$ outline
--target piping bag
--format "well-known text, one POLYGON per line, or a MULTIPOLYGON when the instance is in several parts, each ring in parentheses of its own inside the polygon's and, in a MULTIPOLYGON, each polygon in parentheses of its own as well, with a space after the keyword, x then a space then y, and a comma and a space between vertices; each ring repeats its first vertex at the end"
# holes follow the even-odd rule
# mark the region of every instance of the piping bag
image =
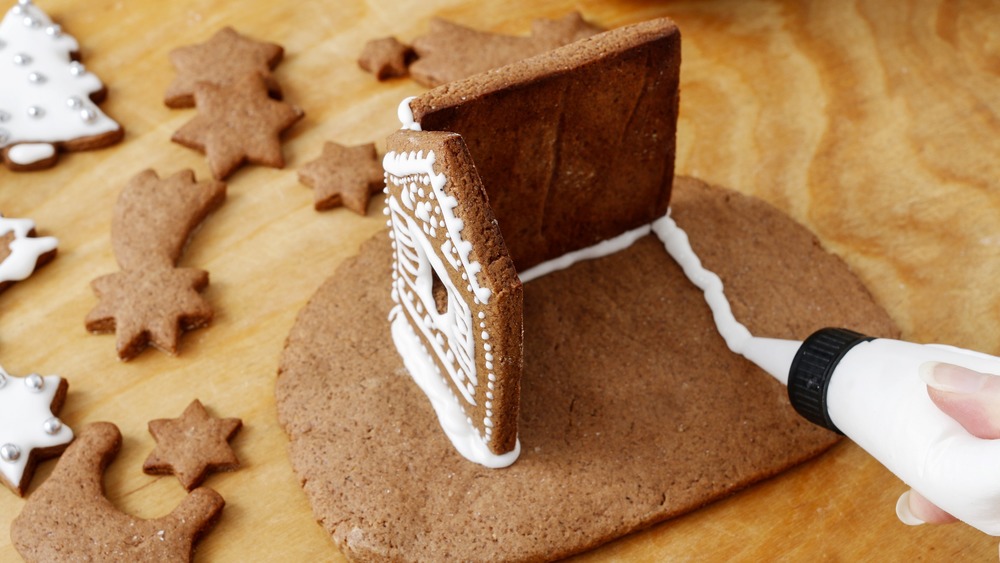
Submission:
POLYGON ((740 354, 787 386, 792 406, 808 420, 849 437, 910 487, 953 516, 990 535, 1000 536, 1000 440, 980 439, 968 433, 960 424, 937 408, 930 399, 920 372, 937 362, 954 364, 984 373, 1000 374, 1000 358, 946 345, 912 343, 866 336, 846 329, 823 328, 802 341, 755 337, 734 316, 723 291, 722 279, 704 268, 688 242, 688 237, 667 214, 651 226, 690 281, 704 292, 719 332, 732 352, 740 354))

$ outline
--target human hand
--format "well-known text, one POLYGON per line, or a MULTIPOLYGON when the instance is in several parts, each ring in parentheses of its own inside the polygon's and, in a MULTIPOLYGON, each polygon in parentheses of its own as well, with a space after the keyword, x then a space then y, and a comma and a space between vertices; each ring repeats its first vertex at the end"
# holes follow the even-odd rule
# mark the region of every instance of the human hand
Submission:
MULTIPOLYGON (((1000 439, 1000 376, 982 373, 950 364, 929 362, 920 367, 920 375, 928 387, 928 394, 935 405, 965 428, 971 434, 982 439, 1000 439)), ((901 495, 896 506, 897 515, 901 521, 909 525, 917 525, 925 523, 949 523, 958 520, 929 501, 916 491, 910 490, 901 495)))

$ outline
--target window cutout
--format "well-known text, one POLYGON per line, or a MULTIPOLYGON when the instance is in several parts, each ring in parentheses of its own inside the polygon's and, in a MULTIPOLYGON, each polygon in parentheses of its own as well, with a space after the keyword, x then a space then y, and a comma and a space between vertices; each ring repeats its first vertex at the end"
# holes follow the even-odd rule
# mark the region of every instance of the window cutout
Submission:
POLYGON ((448 293, 442 281, 438 275, 436 270, 432 267, 431 269, 432 283, 432 293, 437 311, 439 315, 444 315, 448 310, 448 293))

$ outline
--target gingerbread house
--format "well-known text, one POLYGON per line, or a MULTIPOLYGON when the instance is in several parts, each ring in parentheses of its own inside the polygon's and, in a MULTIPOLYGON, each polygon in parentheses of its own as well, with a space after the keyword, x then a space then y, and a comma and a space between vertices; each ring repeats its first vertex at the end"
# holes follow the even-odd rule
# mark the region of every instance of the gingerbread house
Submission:
POLYGON ((385 159, 387 212, 394 251, 391 324, 392 336, 409 372, 429 397, 446 433, 461 455, 488 467, 510 465, 518 455, 517 423, 522 365, 522 273, 649 223, 666 214, 673 180, 680 58, 680 33, 670 20, 658 19, 596 35, 565 48, 440 87, 403 103, 399 109, 404 128, 390 137, 385 159))

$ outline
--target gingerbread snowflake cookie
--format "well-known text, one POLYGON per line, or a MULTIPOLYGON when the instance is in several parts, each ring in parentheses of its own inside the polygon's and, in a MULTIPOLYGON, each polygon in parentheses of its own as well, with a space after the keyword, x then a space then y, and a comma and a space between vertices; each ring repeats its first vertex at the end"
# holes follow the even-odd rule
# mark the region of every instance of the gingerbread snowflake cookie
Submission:
POLYGON ((50 19, 48 15, 29 0, 20 0, 0 22, 0 148, 0 158, 11 170, 31 170, 48 167, 56 162, 59 150, 72 151, 95 149, 115 143, 124 136, 121 126, 104 114, 97 105, 105 96, 106 90, 100 80, 75 59, 80 45, 50 19))
POLYGON ((27 489, 38 461, 59 455, 73 439, 73 431, 57 418, 66 397, 69 384, 62 378, 55 375, 42 376, 37 374, 21 377, 11 376, 0 366, 0 477, 5 485, 19 495, 23 495, 27 489))
POLYGON ((239 468, 240 463, 228 442, 242 427, 242 419, 234 418, 219 419, 209 415, 201 402, 196 399, 188 406, 180 417, 173 419, 158 419, 149 422, 149 430, 157 442, 157 446, 143 464, 143 470, 149 474, 175 474, 185 489, 190 490, 198 486, 211 471, 232 471, 239 468))
POLYGON ((0 215, 0 292, 15 282, 23 280, 30 276, 36 269, 50 261, 55 255, 57 251, 58 240, 53 237, 35 237, 35 224, 31 219, 5 218, 0 215))
POLYGON ((196 542, 215 525, 225 504, 224 499, 212 489, 200 488, 193 491, 167 516, 147 520, 119 511, 104 495, 103 472, 120 451, 122 438, 118 428, 111 423, 99 422, 85 427, 74 442, 66 451, 45 483, 30 495, 22 511, 11 524, 11 539, 16 549, 26 561, 124 561, 137 562, 192 561, 196 542))
POLYGON ((175 267, 193 230, 225 200, 226 184, 212 181, 197 182, 190 169, 161 180, 153 170, 146 170, 131 179, 116 203, 112 227, 112 245, 122 271, 97 278, 90 284, 101 302, 86 317, 86 329, 96 333, 115 332, 118 357, 124 361, 135 357, 150 344, 172 354, 176 353, 180 332, 207 325, 213 317, 212 308, 199 294, 208 284, 208 272, 199 269, 175 267))

